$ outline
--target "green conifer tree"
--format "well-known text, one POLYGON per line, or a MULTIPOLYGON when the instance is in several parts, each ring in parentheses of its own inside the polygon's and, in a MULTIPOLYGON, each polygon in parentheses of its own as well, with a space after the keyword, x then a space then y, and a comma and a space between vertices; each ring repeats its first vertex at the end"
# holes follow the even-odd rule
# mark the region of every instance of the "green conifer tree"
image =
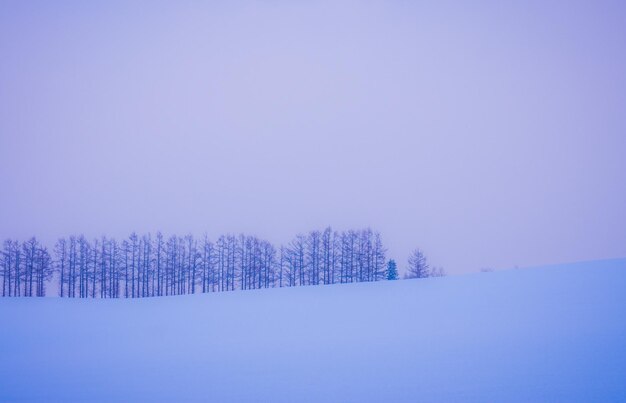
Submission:
POLYGON ((386 279, 389 280, 397 280, 398 278, 397 266, 395 260, 391 259, 390 261, 389 259, 387 266, 386 279))

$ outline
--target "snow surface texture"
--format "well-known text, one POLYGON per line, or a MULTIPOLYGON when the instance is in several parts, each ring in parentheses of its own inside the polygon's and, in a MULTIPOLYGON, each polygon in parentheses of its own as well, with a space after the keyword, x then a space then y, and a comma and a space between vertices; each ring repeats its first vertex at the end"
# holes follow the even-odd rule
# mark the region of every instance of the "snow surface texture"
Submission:
POLYGON ((74 300, 54 298, 0 298, 0 400, 108 400, 139 401, 166 400, 295 402, 304 401, 362 402, 419 401, 626 401, 626 259, 432 279, 278 289, 131 300, 74 300))

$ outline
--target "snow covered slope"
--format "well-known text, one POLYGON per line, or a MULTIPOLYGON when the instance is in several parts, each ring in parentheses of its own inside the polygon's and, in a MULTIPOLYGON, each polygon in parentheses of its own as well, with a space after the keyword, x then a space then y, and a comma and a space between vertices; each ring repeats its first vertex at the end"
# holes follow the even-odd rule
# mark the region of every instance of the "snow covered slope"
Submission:
POLYGON ((370 401, 626 401, 626 259, 432 279, 238 292, 135 300, 0 299, 0 400, 118 400, 129 401, 166 400, 294 402, 305 401, 361 402, 370 401))

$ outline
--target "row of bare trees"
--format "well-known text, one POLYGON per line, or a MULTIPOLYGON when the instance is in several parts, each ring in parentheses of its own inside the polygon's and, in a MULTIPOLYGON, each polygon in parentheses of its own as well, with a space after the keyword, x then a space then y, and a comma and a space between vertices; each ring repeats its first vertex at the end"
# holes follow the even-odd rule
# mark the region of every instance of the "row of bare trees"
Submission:
POLYGON ((253 236, 239 235, 223 235, 213 242, 206 237, 198 240, 191 235, 166 237, 161 234, 140 236, 134 233, 122 241, 104 237, 90 241, 82 235, 59 239, 51 252, 34 238, 22 243, 12 240, 5 241, 1 255, 2 296, 44 296, 48 285, 55 283, 59 296, 75 298, 132 298, 245 289, 375 281, 385 279, 387 262, 380 234, 369 229, 337 232, 327 227, 324 231, 314 231, 297 236, 287 245, 277 249, 269 242, 253 236))
POLYGON ((3 243, 1 274, 2 272, 2 296, 45 296, 46 286, 53 276, 54 270, 52 259, 47 249, 40 244, 35 237, 21 244, 17 241, 7 240, 3 243))

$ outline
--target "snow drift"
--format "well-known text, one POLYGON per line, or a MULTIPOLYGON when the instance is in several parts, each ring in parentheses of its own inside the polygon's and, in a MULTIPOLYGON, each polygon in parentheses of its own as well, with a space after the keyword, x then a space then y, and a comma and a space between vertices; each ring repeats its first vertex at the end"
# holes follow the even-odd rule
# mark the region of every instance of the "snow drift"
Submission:
POLYGON ((626 401, 626 259, 595 262, 432 279, 277 289, 130 300, 74 300, 55 298, 0 298, 0 400, 111 400, 288 401, 382 401, 626 401))

